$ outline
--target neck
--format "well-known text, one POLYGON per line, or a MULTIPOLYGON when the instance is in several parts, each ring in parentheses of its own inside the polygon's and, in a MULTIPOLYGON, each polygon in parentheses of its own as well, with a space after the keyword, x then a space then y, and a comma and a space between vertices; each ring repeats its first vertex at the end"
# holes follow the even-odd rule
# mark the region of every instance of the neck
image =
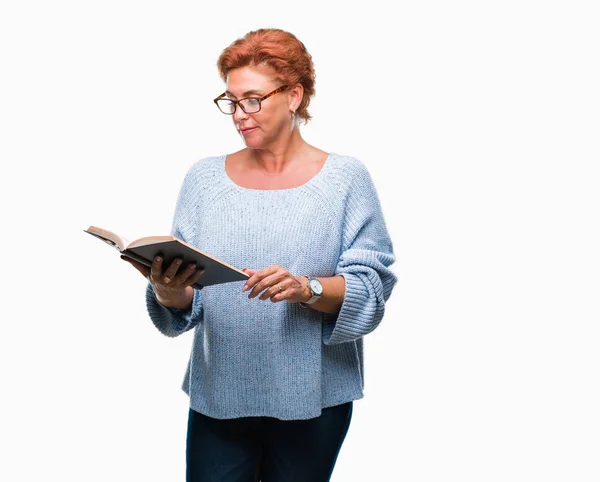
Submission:
POLYGON ((290 164, 302 158, 305 153, 309 151, 311 147, 302 137, 297 127, 291 131, 289 136, 279 140, 278 144, 261 149, 249 149, 250 156, 252 160, 259 164, 266 174, 277 175, 283 173, 290 164))

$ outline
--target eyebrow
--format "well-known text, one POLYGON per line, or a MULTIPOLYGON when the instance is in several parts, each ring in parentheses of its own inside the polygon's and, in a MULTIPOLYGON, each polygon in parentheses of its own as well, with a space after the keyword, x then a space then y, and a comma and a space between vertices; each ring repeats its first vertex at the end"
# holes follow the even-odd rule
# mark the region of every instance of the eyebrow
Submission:
MULTIPOLYGON (((261 91, 259 90, 251 90, 244 92, 241 97, 245 97, 249 95, 261 95, 261 91)), ((226 94, 232 96, 237 97, 236 95, 229 91, 225 91, 226 94)))

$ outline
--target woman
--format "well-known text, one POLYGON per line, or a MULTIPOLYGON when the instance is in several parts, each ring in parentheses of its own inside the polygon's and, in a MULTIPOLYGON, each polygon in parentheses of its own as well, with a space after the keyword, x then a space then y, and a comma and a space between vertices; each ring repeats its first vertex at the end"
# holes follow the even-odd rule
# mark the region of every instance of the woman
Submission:
POLYGON ((363 397, 363 337, 379 325, 396 278, 389 268, 395 257, 374 185, 365 166, 355 158, 322 151, 302 140, 298 122, 311 119, 307 109, 314 92, 314 71, 311 57, 296 36, 278 29, 262 29, 249 33, 223 50, 217 64, 227 90, 214 100, 221 112, 231 117, 246 146, 236 153, 199 160, 186 174, 178 199, 173 224, 173 235, 235 266, 247 266, 248 281, 209 286, 200 291, 190 286, 202 276, 202 271, 177 261, 166 267, 158 256, 150 270, 128 259, 149 281, 146 304, 152 321, 163 334, 174 337, 194 328, 193 345, 182 388, 190 397, 187 442, 187 481, 328 481, 351 420, 352 401, 363 397))

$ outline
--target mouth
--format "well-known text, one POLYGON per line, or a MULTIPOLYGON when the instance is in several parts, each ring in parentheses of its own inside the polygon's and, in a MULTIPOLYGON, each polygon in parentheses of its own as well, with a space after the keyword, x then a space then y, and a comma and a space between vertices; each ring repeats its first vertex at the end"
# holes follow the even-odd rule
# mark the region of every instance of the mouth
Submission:
POLYGON ((252 127, 250 128, 243 128, 239 129, 239 132, 243 135, 245 135, 257 129, 255 128, 257 127, 252 127))

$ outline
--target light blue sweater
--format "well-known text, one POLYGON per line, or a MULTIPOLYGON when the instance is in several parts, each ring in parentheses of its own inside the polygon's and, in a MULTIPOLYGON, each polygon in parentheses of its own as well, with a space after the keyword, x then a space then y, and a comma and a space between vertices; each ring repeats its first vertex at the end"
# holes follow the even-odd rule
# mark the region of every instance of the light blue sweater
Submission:
POLYGON ((345 279, 345 299, 338 315, 327 314, 292 303, 247 298, 250 291, 242 293, 243 281, 211 286, 195 291, 191 309, 184 311, 164 307, 157 302, 149 284, 145 295, 151 321, 166 336, 174 337, 193 329, 193 345, 182 388, 189 395, 191 408, 210 417, 223 419, 250 416, 269 416, 284 420, 307 419, 319 416, 323 408, 362 398, 364 385, 363 337, 377 327, 382 320, 385 305, 397 280, 390 268, 395 258, 376 190, 366 166, 355 158, 331 153, 319 173, 305 184, 292 189, 258 190, 237 186, 225 172, 225 155, 203 159, 195 163, 186 174, 176 205, 172 234, 238 268, 260 269, 275 264, 285 267, 291 274, 324 277, 342 275, 345 279))

